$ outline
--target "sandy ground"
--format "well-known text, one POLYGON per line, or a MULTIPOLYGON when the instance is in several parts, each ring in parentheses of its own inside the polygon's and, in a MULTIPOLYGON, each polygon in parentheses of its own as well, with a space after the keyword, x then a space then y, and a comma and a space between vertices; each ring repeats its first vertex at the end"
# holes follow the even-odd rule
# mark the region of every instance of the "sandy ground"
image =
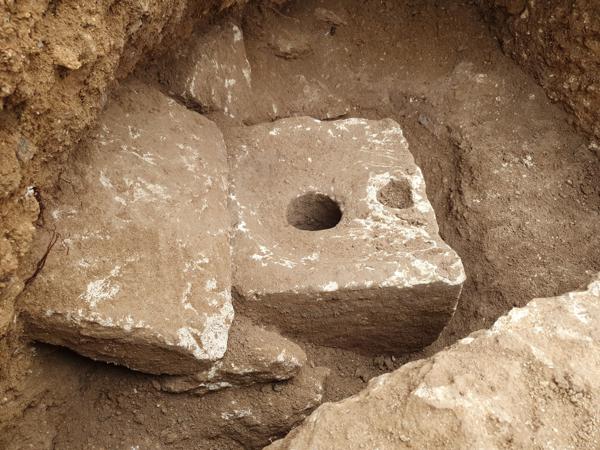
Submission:
MULTIPOLYGON (((400 355, 395 359, 371 358, 339 350, 305 345, 312 364, 331 368, 324 399, 337 400, 359 391, 367 379, 399 366, 407 360, 434 353, 472 331, 489 326, 499 315, 536 297, 552 296, 584 285, 600 267, 600 236, 596 233, 600 210, 598 147, 572 128, 570 117, 546 97, 539 86, 502 53, 473 6, 466 2, 395 2, 329 1, 326 7, 344 17, 347 24, 335 26, 319 21, 313 14, 318 1, 298 2, 280 14, 269 8, 252 10, 243 22, 254 87, 269 103, 257 103, 253 124, 283 116, 287 111, 272 112, 271 99, 292 104, 298 96, 296 89, 304 83, 336 97, 349 106, 348 116, 375 118, 391 117, 401 123, 416 161, 423 170, 443 238, 461 255, 468 277, 457 312, 437 342, 418 355, 400 355), (271 44, 282 28, 290 30, 289 41, 308 45, 309 50, 295 59, 278 57, 271 44)), ((235 430, 219 429, 202 419, 204 410, 220 400, 163 394, 152 387, 151 377, 87 360, 67 351, 44 346, 34 348, 24 345, 16 355, 29 375, 15 380, 15 389, 0 401, 20 413, 0 435, 1 448, 136 448, 239 448, 264 444, 260 437, 250 442, 235 430)), ((316 94, 316 101, 296 106, 294 113, 311 113, 323 98, 316 94)), ((231 124, 227 118, 211 114, 226 135, 231 124)))

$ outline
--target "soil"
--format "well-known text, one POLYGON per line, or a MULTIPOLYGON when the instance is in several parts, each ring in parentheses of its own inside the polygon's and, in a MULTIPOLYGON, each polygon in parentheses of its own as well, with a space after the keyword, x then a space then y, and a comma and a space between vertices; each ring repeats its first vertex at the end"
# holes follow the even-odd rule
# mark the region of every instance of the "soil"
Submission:
MULTIPOLYGON (((337 400, 358 392, 371 377, 391 370, 412 359, 433 354, 471 332, 489 326, 499 315, 536 297, 549 297, 583 286, 600 267, 600 233, 596 232, 600 217, 600 165, 597 145, 573 126, 574 118, 548 99, 541 87, 504 53, 471 2, 413 1, 404 2, 351 0, 323 2, 294 2, 282 10, 250 5, 242 22, 254 88, 259 99, 247 124, 258 123, 292 114, 339 115, 339 104, 347 116, 374 119, 390 117, 401 124, 411 150, 426 179, 429 198, 434 207, 443 239, 460 254, 468 276, 455 316, 436 342, 419 354, 371 358, 347 351, 304 344, 310 366, 331 368, 323 400, 337 400), (315 95, 316 101, 299 102, 303 86, 315 95), (326 15, 314 13, 319 6, 335 14, 326 15)), ((196 397, 168 394, 155 389, 150 376, 91 361, 59 348, 22 343, 14 348, 12 372, 7 373, 9 388, 0 400, 1 448, 226 448, 258 447, 283 433, 299 419, 295 417, 284 423, 277 420, 290 406, 287 397, 253 387, 196 397), (269 417, 278 426, 226 428, 218 420, 205 420, 207 413, 241 397, 260 408, 279 398, 269 417)), ((226 136, 237 123, 217 112, 209 114, 226 136)), ((153 65, 140 69, 138 75, 152 79, 153 65)))
POLYGON ((494 32, 498 35, 504 51, 536 78, 551 99, 562 102, 574 115, 574 123, 585 130, 600 138, 600 48, 600 4, 592 0, 537 2, 527 2, 523 0, 478 0, 484 7, 486 18, 493 26, 494 32))

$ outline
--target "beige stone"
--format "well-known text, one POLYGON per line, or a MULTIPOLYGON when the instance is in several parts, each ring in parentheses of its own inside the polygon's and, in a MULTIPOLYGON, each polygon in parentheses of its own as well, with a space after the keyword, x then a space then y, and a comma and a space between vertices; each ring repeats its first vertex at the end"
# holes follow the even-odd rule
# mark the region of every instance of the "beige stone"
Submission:
POLYGON ((282 58, 290 60, 299 59, 309 55, 312 51, 312 49, 309 35, 303 32, 300 25, 296 27, 281 27, 269 37, 268 45, 274 53, 276 55, 282 58))
POLYGON ((319 7, 314 10, 315 17, 319 20, 335 26, 340 26, 349 24, 348 23, 344 13, 343 17, 334 11, 319 7))
POLYGON ((525 308, 516 308, 498 320, 490 330, 477 332, 431 358, 410 363, 392 373, 375 378, 361 393, 340 402, 325 404, 316 410, 303 424, 284 439, 267 448, 274 450, 378 448, 382 450, 411 448, 488 449, 576 448, 581 449, 595 449, 600 447, 600 333, 597 325, 600 321, 600 276, 584 291, 574 292, 558 297, 532 300, 525 308))
POLYGON ((345 116, 352 108, 349 102, 320 80, 298 74, 293 76, 293 82, 285 87, 285 95, 280 94, 278 89, 273 89, 268 86, 261 88, 260 86, 255 91, 256 102, 266 121, 278 119, 283 117, 302 116, 309 116, 323 120, 330 120, 345 116))
POLYGON ((161 73, 161 79, 174 93, 197 105, 205 112, 220 111, 232 118, 242 120, 247 117, 252 106, 251 81, 251 68, 246 56, 242 29, 233 21, 226 21, 210 28, 207 32, 199 33, 192 38, 191 45, 183 47, 168 60, 161 73))
POLYGON ((276 384, 251 387, 241 395, 232 389, 218 394, 222 398, 211 400, 209 395, 201 399, 206 399, 211 418, 218 417, 221 435, 227 436, 242 444, 246 448, 260 448, 272 441, 286 431, 297 425, 322 403, 325 390, 325 384, 330 373, 330 369, 323 367, 312 368, 307 366, 302 368, 296 377, 276 384))
POLYGON ((325 83, 315 79, 308 79, 303 75, 298 75, 294 88, 298 92, 291 101, 273 98, 273 104, 280 104, 275 108, 283 114, 288 114, 293 116, 306 115, 324 120, 335 119, 346 115, 351 109, 349 102, 344 99, 331 90, 325 83))
POLYGON ((161 390, 174 393, 189 392, 199 395, 224 388, 246 386, 259 382, 280 381, 289 379, 296 375, 306 361, 306 354, 297 344, 273 332, 252 324, 246 319, 238 316, 232 325, 229 336, 228 348, 223 359, 215 363, 210 369, 190 375, 163 376, 160 381, 161 390))
POLYGON ((426 196, 424 180, 410 153, 400 127, 393 120, 373 121, 354 119, 324 122, 304 117, 289 119, 242 129, 228 142, 232 182, 231 206, 234 218, 234 294, 237 310, 259 322, 276 326, 284 333, 321 344, 377 353, 400 353, 419 349, 433 341, 453 314, 465 276, 460 257, 440 239, 433 210, 426 196))
POLYGON ((92 358, 122 364, 134 369, 151 373, 193 373, 206 368, 225 353, 229 329, 233 316, 230 291, 230 272, 229 215, 227 211, 227 166, 223 138, 216 125, 165 96, 157 90, 132 81, 121 89, 101 117, 98 132, 62 175, 59 193, 56 198, 45 199, 44 232, 55 241, 41 271, 21 298, 19 305, 29 333, 35 339, 65 346, 92 358))

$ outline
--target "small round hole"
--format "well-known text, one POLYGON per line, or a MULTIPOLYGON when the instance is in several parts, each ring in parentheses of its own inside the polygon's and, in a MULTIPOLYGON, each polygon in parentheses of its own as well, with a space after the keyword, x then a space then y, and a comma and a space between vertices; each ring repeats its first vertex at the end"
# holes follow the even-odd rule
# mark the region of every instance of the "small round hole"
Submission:
POLYGON ((315 231, 333 228, 339 223, 342 217, 342 212, 338 204, 328 196, 319 193, 311 192, 302 195, 292 200, 287 209, 287 219, 288 223, 298 229, 302 230, 315 231))
POLYGON ((393 179, 380 189, 377 195, 377 200, 385 206, 393 208, 402 209, 411 208, 414 204, 412 197, 412 192, 410 183, 405 179, 393 179))

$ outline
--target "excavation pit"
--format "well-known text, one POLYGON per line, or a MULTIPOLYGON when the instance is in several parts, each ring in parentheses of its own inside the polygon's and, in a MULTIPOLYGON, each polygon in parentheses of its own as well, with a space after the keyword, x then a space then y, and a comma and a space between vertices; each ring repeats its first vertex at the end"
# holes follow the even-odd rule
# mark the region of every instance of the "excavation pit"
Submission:
MULTIPOLYGON (((1 448, 219 448, 225 450, 260 448, 289 431, 320 401, 336 401, 359 392, 367 379, 398 368, 402 372, 371 381, 371 389, 337 407, 326 406, 307 421, 306 447, 372 447, 377 444, 429 449, 443 444, 493 446, 573 448, 594 446, 600 436, 587 430, 600 404, 597 359, 590 357, 598 342, 598 296, 566 295, 569 308, 559 308, 556 297, 543 302, 548 308, 518 309, 502 320, 507 327, 463 339, 448 352, 437 353, 473 331, 490 327, 498 317, 536 297, 551 297, 583 286, 600 267, 598 129, 600 106, 597 85, 599 15, 592 0, 541 2, 479 0, 475 2, 241 2, 140 2, 125 0, 110 8, 84 0, 78 9, 61 2, 9 2, 1 9, 11 20, 3 35, 4 48, 14 55, 2 62, 4 92, 0 93, 7 151, 1 152, 0 327, 3 336, 1 448), (149 84, 162 83, 161 91, 215 121, 228 139, 241 123, 253 125, 302 114, 324 119, 346 117, 395 118, 401 125, 424 176, 443 239, 457 250, 470 273, 454 317, 437 341, 424 352, 393 360, 300 343, 308 355, 307 365, 288 383, 227 389, 201 397, 153 389, 156 378, 95 362, 48 345, 26 346, 20 332, 26 297, 18 292, 33 287, 59 256, 76 252, 63 231, 39 274, 48 245, 43 239, 32 258, 26 257, 34 230, 41 225, 36 198, 51 234, 57 189, 69 188, 71 163, 85 151, 88 130, 117 86, 133 70, 149 84), (321 364, 332 368, 328 383, 309 372, 321 364), (565 388, 575 388, 579 402, 564 402, 565 388), (473 420, 473 411, 489 408, 473 420), (555 389, 557 372, 563 388, 555 389), (372 408, 359 408, 365 398, 372 408)), ((277 213, 281 223, 301 244, 306 263, 323 256, 321 237, 336 236, 352 219, 339 192, 333 197, 329 182, 321 192, 340 202, 345 216, 335 228, 312 232, 297 230, 286 222, 286 207, 293 198, 314 187, 291 179, 293 188, 277 213)), ((170 268, 156 262, 177 248, 163 234, 162 247, 145 258, 147 271, 170 268)), ((280 364, 279 353, 245 352, 236 349, 257 370, 270 360, 280 364)), ((123 173, 144 162, 145 154, 129 146, 131 160, 118 169, 123 173)), ((219 372, 242 369, 247 370, 230 352, 219 372)), ((403 220, 413 210, 379 205, 403 220)), ((81 213, 100 217, 101 201, 81 213)), ((77 274, 64 272, 58 286, 69 285, 77 274)), ((322 295, 323 302, 335 301, 342 294, 335 290, 322 295)), ((144 214, 145 223, 170 219, 163 215, 144 214)), ((234 350, 237 319, 228 338, 228 349, 234 350)), ((204 224, 196 220, 191 232, 203 237, 204 224)), ((130 219, 120 211, 112 219, 118 224, 130 219)), ((233 222, 242 229, 256 229, 256 224, 233 222)), ((147 301, 144 297, 131 309, 137 313, 147 301)), ((155 306, 154 317, 163 315, 162 303, 155 306)), ((280 447, 303 447, 297 440, 280 447)), ((106 284, 107 296, 116 280, 112 278, 106 284)), ((269 191, 264 202, 281 194, 269 191)), ((348 334, 362 333, 359 327, 346 330, 348 334)), ((62 293, 48 289, 47 298, 62 293)), ((271 252, 272 240, 261 243, 271 252)), ((145 136, 150 123, 140 124, 145 136)))
POLYGON ((236 310, 258 322, 274 326, 285 334, 324 345, 346 348, 368 353, 399 353, 417 350, 433 341, 452 315, 464 280, 464 272, 459 256, 439 238, 434 212, 426 197, 424 180, 408 149, 408 145, 398 124, 391 120, 374 121, 355 119, 323 122, 304 116, 241 129, 229 143, 232 186, 231 207, 235 225, 233 241, 234 259, 234 291, 237 301, 236 310), (304 194, 298 195, 297 184, 306 186, 304 194), (319 233, 299 233, 297 229, 315 231, 319 233))

